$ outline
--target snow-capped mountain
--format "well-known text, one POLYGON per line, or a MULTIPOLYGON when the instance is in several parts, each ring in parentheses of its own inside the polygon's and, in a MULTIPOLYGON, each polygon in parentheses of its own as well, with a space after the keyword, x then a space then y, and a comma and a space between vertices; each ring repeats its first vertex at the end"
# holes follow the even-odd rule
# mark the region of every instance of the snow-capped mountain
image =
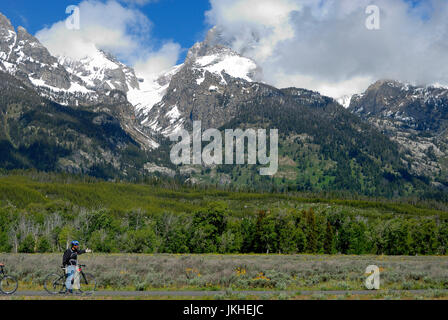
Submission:
POLYGON ((409 165, 416 173, 431 175, 435 173, 439 174, 447 169, 444 161, 436 160, 446 158, 448 147, 448 89, 441 86, 414 86, 410 84, 391 80, 381 80, 370 86, 364 93, 353 96, 350 105, 349 110, 370 122, 393 140, 400 144, 405 151, 411 156, 408 161, 409 165))
POLYGON ((31 35, 22 27, 18 27, 16 31, 7 18, 0 13, 0 70, 8 73, 18 78, 27 84, 37 89, 41 95, 61 104, 68 105, 89 104, 93 104, 104 101, 110 101, 110 99, 102 93, 90 86, 74 72, 70 72, 56 57, 52 56, 48 50, 35 37, 31 35))
POLYGON ((148 130, 154 133, 166 135, 182 125, 190 116, 192 105, 208 103, 215 104, 217 99, 224 91, 229 92, 233 90, 231 97, 247 94, 251 83, 261 80, 261 70, 253 60, 244 57, 219 43, 220 39, 216 27, 210 31, 205 41, 198 43, 190 49, 185 62, 150 79, 139 79, 132 68, 120 62, 111 55, 98 49, 95 53, 78 60, 63 56, 54 57, 38 40, 21 27, 16 31, 7 18, 0 14, 0 69, 17 77, 37 89, 40 95, 64 105, 95 105, 99 103, 113 103, 116 95, 112 92, 122 91, 126 96, 127 100, 134 108, 135 117, 139 120, 139 130, 148 130), (236 81, 241 88, 229 90, 229 84, 236 81))
POLYGON ((7 18, 0 13, 0 71, 6 72, 21 80, 26 85, 35 90, 41 96, 63 105, 92 107, 93 111, 99 110, 108 112, 119 118, 122 126, 135 140, 139 142, 143 149, 157 148, 158 144, 153 140, 135 120, 135 115, 133 107, 126 98, 126 92, 139 89, 139 82, 133 70, 106 53, 98 50, 95 55, 84 58, 79 61, 75 61, 66 57, 54 57, 35 37, 31 35, 22 27, 18 27, 16 31, 7 18))
POLYGON ((229 120, 233 115, 234 109, 229 106, 236 104, 254 94, 258 87, 257 81, 261 80, 261 70, 253 60, 242 56, 228 48, 214 42, 215 29, 212 29, 204 42, 196 43, 189 51, 185 62, 181 65, 175 67, 158 78, 152 88, 153 95, 147 100, 151 103, 141 104, 137 107, 138 116, 142 125, 158 133, 167 136, 181 128, 187 123, 200 118, 205 126, 217 126, 229 120), (223 99, 231 100, 229 105, 224 108, 223 99))
POLYGON ((404 126, 424 131, 431 130, 437 131, 445 129, 440 120, 445 118, 448 111, 448 90, 442 87, 428 86, 414 86, 410 84, 391 80, 380 80, 373 84, 363 93, 358 95, 354 95, 351 101, 350 108, 353 112, 363 117, 370 116, 378 117, 399 122, 404 126))
POLYGON ((28 33, 23 27, 19 27, 16 32, 14 28, 6 17, 0 14, 0 69, 9 73, 23 80, 31 81, 37 81, 42 84, 63 90, 70 90, 72 82, 72 80, 69 74, 37 39, 28 33))
POLYGON ((0 69, 13 75, 38 89, 41 95, 64 105, 92 105, 102 102, 109 102, 110 98, 109 93, 115 89, 125 93, 132 90, 139 90, 139 82, 133 69, 120 62, 112 56, 100 50, 80 60, 74 60, 68 57, 55 57, 33 36, 28 33, 24 28, 18 27, 16 31, 7 18, 0 13, 0 69))
POLYGON ((133 69, 116 60, 113 56, 98 49, 93 55, 87 56, 79 60, 74 60, 67 57, 59 57, 58 62, 71 74, 75 75, 83 81, 88 89, 96 91, 102 91, 119 90, 123 92, 139 88, 139 83, 137 78, 133 69))

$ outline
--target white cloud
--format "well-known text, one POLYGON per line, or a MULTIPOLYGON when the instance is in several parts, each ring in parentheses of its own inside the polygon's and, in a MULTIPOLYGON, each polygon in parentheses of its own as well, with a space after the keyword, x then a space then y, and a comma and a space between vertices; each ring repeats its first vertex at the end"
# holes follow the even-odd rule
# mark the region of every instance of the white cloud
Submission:
POLYGON ((164 44, 160 50, 156 52, 151 53, 146 59, 137 61, 135 64, 135 69, 138 75, 148 78, 159 75, 161 72, 165 71, 176 64, 181 51, 181 48, 179 44, 173 42, 169 42, 164 44))
MULTIPOLYGON (((175 64, 181 48, 176 44, 164 45, 160 49, 157 47, 160 41, 153 39, 149 36, 151 29, 151 21, 138 9, 125 7, 116 1, 110 0, 106 2, 95 0, 84 0, 79 4, 80 14, 80 30, 70 30, 66 28, 65 21, 60 21, 37 32, 36 36, 49 50, 54 55, 62 55, 77 59, 92 55, 99 48, 115 55, 126 63, 144 65, 144 61, 148 58, 148 63, 153 60, 155 56, 168 55, 164 61, 175 64)), ((134 0, 129 2, 141 4, 149 1, 134 0)))
POLYGON ((263 62, 267 58, 272 55, 277 44, 281 41, 289 39, 294 36, 294 32, 289 21, 289 13, 298 9, 298 5, 291 0, 227 0, 223 1, 217 0, 211 0, 212 10, 206 13, 209 22, 214 25, 224 27, 227 34, 232 37, 234 49, 240 52, 247 50, 248 48, 247 44, 257 41, 256 50, 251 51, 252 56, 259 62, 263 62))
POLYGON ((390 78, 420 84, 438 83, 448 85, 448 7, 445 0, 431 0, 423 1, 415 8, 403 0, 321 0, 211 0, 212 9, 207 13, 208 22, 223 29, 223 37, 236 50, 256 60, 262 66, 266 82, 279 86, 298 86, 320 91, 325 94, 335 97, 362 91, 373 81, 383 78, 390 78), (366 15, 365 10, 369 4, 376 4, 381 10, 381 30, 368 30, 365 26, 366 15))

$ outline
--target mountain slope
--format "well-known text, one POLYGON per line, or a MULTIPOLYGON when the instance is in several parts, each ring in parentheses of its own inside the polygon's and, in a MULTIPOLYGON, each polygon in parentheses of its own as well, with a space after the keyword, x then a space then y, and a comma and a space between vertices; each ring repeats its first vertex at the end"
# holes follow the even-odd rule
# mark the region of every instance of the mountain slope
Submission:
POLYGON ((377 82, 371 86, 362 95, 356 95, 352 98, 349 110, 374 125, 400 145, 403 152, 407 154, 406 159, 407 164, 411 171, 420 174, 425 175, 438 182, 447 185, 448 153, 448 89, 437 87, 424 87, 405 84, 395 81, 383 80, 377 82))
POLYGON ((2 124, 0 134, 0 143, 1 147, 0 166, 7 169, 32 168, 47 171, 61 171, 82 174, 87 174, 104 178, 111 178, 120 177, 125 178, 140 177, 149 174, 148 170, 152 167, 151 156, 143 150, 132 136, 122 128, 119 115, 122 111, 122 104, 110 104, 106 106, 99 104, 94 108, 63 106, 43 98, 19 80, 5 73, 0 72, 0 120, 2 124))
POLYGON ((257 166, 234 166, 228 165, 214 166, 206 170, 197 170, 191 175, 199 181, 211 181, 215 183, 229 183, 242 186, 248 185, 265 190, 275 189, 282 190, 335 191, 360 193, 369 195, 400 196, 421 192, 427 188, 425 181, 409 173, 397 144, 391 141, 373 127, 367 124, 331 99, 308 90, 292 88, 280 90, 258 83, 260 93, 254 98, 240 103, 232 120, 224 124, 220 129, 233 128, 278 128, 280 137, 279 156, 279 171, 272 179, 258 176, 257 166))

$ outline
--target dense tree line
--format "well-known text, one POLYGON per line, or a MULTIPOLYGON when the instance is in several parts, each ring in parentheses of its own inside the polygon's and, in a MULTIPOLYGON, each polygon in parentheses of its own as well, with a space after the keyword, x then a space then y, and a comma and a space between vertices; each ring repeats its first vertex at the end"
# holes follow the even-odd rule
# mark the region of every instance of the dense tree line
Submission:
POLYGON ((43 208, 38 206, 27 212, 10 207, 0 208, 0 252, 20 252, 24 253, 45 252, 62 252, 72 239, 77 239, 97 252, 165 253, 295 253, 417 255, 446 254, 448 245, 448 221, 435 217, 415 217, 369 218, 361 216, 352 217, 339 212, 289 209, 284 211, 261 210, 249 216, 239 216, 230 211, 225 202, 216 202, 189 214, 170 213, 150 214, 138 209, 124 214, 115 214, 106 210, 90 210, 80 209, 73 211, 62 205, 43 208))

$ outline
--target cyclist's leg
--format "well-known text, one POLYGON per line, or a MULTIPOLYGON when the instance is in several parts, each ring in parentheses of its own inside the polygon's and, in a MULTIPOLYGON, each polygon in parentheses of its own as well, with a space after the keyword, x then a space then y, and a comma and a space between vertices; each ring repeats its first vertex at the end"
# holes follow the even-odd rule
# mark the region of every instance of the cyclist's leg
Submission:
POLYGON ((68 266, 67 269, 66 289, 69 291, 73 290, 72 289, 72 280, 73 280, 76 268, 76 266, 68 266))

